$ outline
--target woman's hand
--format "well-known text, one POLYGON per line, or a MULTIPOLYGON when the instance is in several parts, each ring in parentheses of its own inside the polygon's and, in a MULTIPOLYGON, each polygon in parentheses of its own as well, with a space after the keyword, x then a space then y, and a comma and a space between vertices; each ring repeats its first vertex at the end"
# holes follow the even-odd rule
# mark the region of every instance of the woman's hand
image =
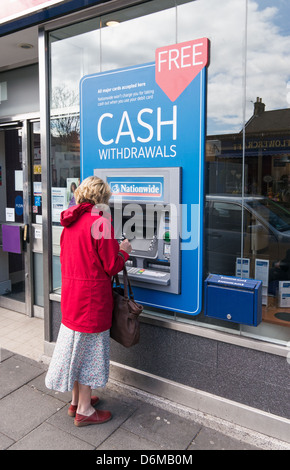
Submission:
POLYGON ((129 241, 127 240, 129 239, 127 239, 123 240, 120 244, 120 249, 124 251, 129 254, 130 254, 131 250, 132 252, 132 247, 129 241))

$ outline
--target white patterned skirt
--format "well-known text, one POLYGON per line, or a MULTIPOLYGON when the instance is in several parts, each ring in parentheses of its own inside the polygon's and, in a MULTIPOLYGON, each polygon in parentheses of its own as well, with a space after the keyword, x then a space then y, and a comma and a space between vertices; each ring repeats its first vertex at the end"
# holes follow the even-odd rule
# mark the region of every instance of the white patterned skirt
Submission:
POLYGON ((108 380, 109 375, 110 337, 110 330, 99 333, 83 333, 72 330, 61 324, 57 340, 53 354, 45 380, 46 387, 50 389, 62 392, 72 391, 75 380, 84 385, 88 385, 93 389, 105 386, 108 380))

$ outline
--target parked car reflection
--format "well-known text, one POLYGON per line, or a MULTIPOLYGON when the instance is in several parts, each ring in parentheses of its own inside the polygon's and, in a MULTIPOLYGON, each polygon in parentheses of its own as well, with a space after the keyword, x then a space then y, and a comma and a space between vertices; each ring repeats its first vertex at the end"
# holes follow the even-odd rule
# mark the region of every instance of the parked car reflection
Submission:
POLYGON ((240 257, 243 243, 243 257, 250 259, 251 270, 250 277, 254 277, 254 259, 264 259, 269 260, 269 293, 275 286, 275 281, 290 279, 290 209, 282 203, 263 197, 245 197, 243 203, 241 197, 227 196, 207 195, 205 208, 206 226, 205 252, 208 272, 230 275, 235 275, 236 259, 240 257))

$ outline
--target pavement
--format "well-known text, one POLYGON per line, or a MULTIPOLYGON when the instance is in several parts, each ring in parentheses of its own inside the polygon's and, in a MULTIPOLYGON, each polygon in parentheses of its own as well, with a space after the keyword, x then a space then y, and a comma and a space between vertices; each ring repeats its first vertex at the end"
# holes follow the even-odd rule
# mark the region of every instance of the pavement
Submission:
MULTIPOLYGON (((143 458, 142 464, 151 464, 156 462, 157 455, 170 454, 177 464, 182 463, 180 459, 189 458, 194 450, 290 450, 289 445, 249 431, 231 426, 222 421, 214 421, 205 416, 200 419, 193 418, 188 410, 175 404, 131 388, 110 380, 106 387, 94 392, 100 397, 99 408, 111 410, 112 418, 109 422, 99 425, 93 425, 79 428, 74 425, 74 420, 66 414, 72 394, 52 391, 47 389, 44 382, 48 364, 2 348, 0 359, 0 450, 95 450, 99 452, 93 454, 95 463, 111 464, 112 455, 127 455, 124 451, 139 451, 138 459, 143 458)), ((117 462, 126 468, 127 464, 125 460, 117 462)), ((174 463, 164 460, 156 463, 174 463)), ((186 464, 194 462, 185 461, 186 464)))
MULTIPOLYGON (((113 417, 108 423, 78 428, 74 425, 73 418, 68 416, 67 411, 71 398, 71 394, 52 391, 47 389, 44 381, 50 358, 44 356, 44 323, 42 318, 31 317, 0 307, 0 450, 98 450, 97 454, 86 453, 86 455, 98 455, 102 459, 110 453, 122 454, 137 452, 138 459, 141 451, 145 456, 141 464, 152 464, 156 462, 154 455, 176 452, 190 454, 195 450, 290 450, 290 444, 279 441, 194 410, 184 407, 172 402, 110 379, 106 387, 94 392, 100 397, 99 408, 111 410, 113 417)), ((108 461, 99 463, 116 463, 108 461)), ((166 463, 164 460, 156 463, 166 463)))

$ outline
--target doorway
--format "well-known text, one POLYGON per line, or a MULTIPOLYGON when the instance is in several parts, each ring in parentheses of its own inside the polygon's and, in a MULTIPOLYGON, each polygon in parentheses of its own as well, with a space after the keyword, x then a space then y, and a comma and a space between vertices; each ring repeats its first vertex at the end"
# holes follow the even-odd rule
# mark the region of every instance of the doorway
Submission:
POLYGON ((33 316, 34 293, 33 246, 33 215, 37 208, 41 215, 41 176, 39 120, 30 120, 24 119, 14 122, 0 122, 0 306, 28 315, 33 316), (37 192, 37 196, 33 195, 37 192))

